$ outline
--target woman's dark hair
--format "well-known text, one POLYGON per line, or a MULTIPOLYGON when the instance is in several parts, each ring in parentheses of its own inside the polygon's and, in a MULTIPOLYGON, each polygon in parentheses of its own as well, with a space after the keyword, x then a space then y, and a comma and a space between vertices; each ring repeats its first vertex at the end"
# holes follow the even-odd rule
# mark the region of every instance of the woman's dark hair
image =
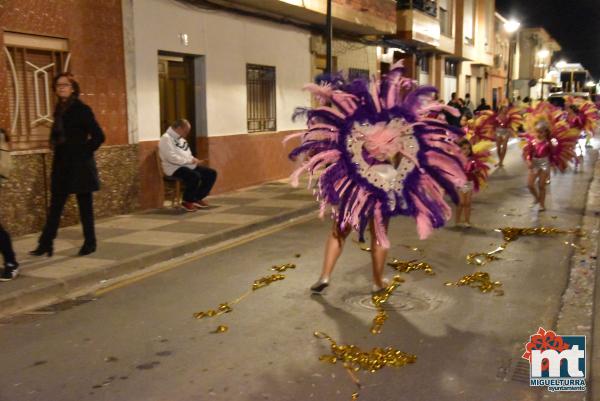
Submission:
POLYGON ((462 148, 464 145, 468 145, 469 147, 469 155, 470 157, 473 153, 472 145, 470 141, 466 138, 461 138, 463 139, 459 140, 458 145, 462 150, 462 148))
POLYGON ((72 74, 67 72, 63 72, 54 77, 52 86, 54 91, 56 92, 57 83, 60 78, 65 77, 68 79, 72 87, 73 91, 72 97, 77 98, 79 98, 80 92, 80 88, 79 83, 75 80, 73 75, 72 74))

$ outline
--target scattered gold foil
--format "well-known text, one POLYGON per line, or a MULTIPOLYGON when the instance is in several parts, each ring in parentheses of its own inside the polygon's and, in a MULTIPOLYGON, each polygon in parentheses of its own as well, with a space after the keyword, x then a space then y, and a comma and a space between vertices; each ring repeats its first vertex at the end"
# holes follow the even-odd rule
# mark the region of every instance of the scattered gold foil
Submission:
POLYGON ((467 255, 466 259, 468 264, 476 265, 478 266, 482 266, 490 262, 501 259, 495 255, 502 252, 506 249, 506 244, 504 244, 499 246, 494 250, 490 252, 483 252, 471 253, 467 255))
POLYGON ((583 246, 580 246, 576 244, 571 242, 565 241, 564 244, 568 246, 572 247, 581 254, 585 254, 587 253, 587 249, 583 246))
POLYGON ((297 253, 299 254, 295 254, 296 259, 297 258, 300 258, 301 256, 301 254, 297 253))
POLYGON ((252 290, 254 291, 267 286, 276 281, 279 281, 285 279, 285 275, 281 274, 274 274, 269 276, 263 277, 257 280, 255 280, 252 286, 252 290))
POLYGON ((371 252, 371 248, 366 246, 361 246, 360 249, 366 252, 371 252))
POLYGON ((214 317, 222 314, 231 312, 233 310, 230 303, 221 303, 216 310, 211 310, 194 313, 194 317, 197 319, 201 319, 207 317, 214 317))
POLYGON ((418 270, 423 270, 426 274, 431 275, 435 275, 431 265, 425 262, 419 262, 416 260, 406 261, 402 261, 396 258, 395 258, 390 262, 388 262, 388 266, 392 267, 397 271, 403 273, 407 273, 418 270))
MULTIPOLYGON (((267 286, 276 281, 279 281, 285 279, 285 274, 273 274, 272 275, 263 277, 253 282, 251 289, 233 301, 221 303, 217 308, 205 311, 196 312, 193 315, 195 319, 200 319, 218 316, 233 311, 233 306, 240 302, 254 291, 267 286)), ((288 263, 277 266, 273 266, 272 269, 278 271, 284 271, 288 269, 295 269, 296 265, 288 263)), ((226 326, 223 326, 226 330, 226 326)))
POLYGON ((323 355, 319 360, 333 364, 340 362, 347 368, 357 371, 363 370, 373 373, 387 366, 398 368, 416 362, 417 356, 397 350, 391 347, 383 348, 377 347, 368 352, 362 350, 358 347, 354 345, 338 345, 331 337, 324 333, 315 331, 314 336, 320 339, 327 339, 330 343, 330 355, 323 355))
POLYGON ((503 285, 498 281, 491 281, 489 274, 485 272, 477 272, 465 276, 456 282, 446 282, 445 285, 448 286, 467 286, 479 289, 481 293, 493 292, 494 294, 500 296, 505 294, 499 287, 503 285))
POLYGON ((372 326, 370 330, 372 334, 380 334, 383 326, 387 318, 387 313, 384 309, 383 306, 387 301, 393 292, 404 280, 397 274, 393 279, 391 283, 383 290, 372 294, 372 301, 378 312, 373 320, 372 326))
POLYGON ((223 325, 219 325, 214 332, 215 333, 224 333, 228 331, 228 326, 223 325))
POLYGON ((566 230, 550 227, 517 228, 515 227, 507 227, 495 230, 502 233, 505 241, 510 242, 515 240, 522 236, 544 235, 567 234, 575 234, 579 236, 583 236, 582 230, 578 229, 574 229, 566 230))
MULTIPOLYGON (((574 234, 581 238, 585 238, 585 233, 579 229, 570 229, 566 230, 550 227, 533 227, 529 228, 506 227, 494 230, 503 234, 504 243, 500 245, 494 250, 490 252, 479 252, 469 253, 466 258, 468 264, 480 266, 486 265, 486 264, 500 259, 497 255, 502 252, 508 247, 509 243, 514 241, 523 236, 545 236, 561 234, 574 234)), ((578 245, 572 244, 575 248, 579 249, 578 245)), ((585 248, 583 248, 583 253, 585 252, 585 248)), ((568 245, 570 243, 564 242, 568 245)))
POLYGON ((291 263, 287 263, 287 264, 276 265, 271 268, 271 270, 279 272, 283 272, 289 269, 295 269, 296 267, 296 265, 291 263))
POLYGON ((359 399, 359 393, 357 392, 353 393, 352 396, 351 401, 354 401, 359 399))

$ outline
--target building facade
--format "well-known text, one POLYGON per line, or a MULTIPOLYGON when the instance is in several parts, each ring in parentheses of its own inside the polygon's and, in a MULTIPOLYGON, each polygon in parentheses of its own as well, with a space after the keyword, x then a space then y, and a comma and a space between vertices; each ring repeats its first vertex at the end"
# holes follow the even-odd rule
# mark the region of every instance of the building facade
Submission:
MULTIPOLYGON (((53 76, 62 71, 71 71, 81 85, 83 101, 91 106, 106 135, 106 142, 96 155, 103 187, 95 199, 97 217, 130 212, 138 208, 137 202, 139 190, 137 168, 137 146, 129 141, 128 130, 121 6, 121 0, 46 1, 42 3, 34 0, 6 0, 0 3, 0 42, 3 57, 0 63, 0 126, 8 131, 11 141, 4 151, 9 152, 12 166, 9 179, 0 181, 0 219, 15 236, 40 230, 45 220, 49 194, 49 176, 51 157, 48 140, 54 106, 54 96, 51 86, 53 76)), ((67 206, 63 220, 63 224, 71 224, 77 221, 77 210, 72 201, 67 206)))

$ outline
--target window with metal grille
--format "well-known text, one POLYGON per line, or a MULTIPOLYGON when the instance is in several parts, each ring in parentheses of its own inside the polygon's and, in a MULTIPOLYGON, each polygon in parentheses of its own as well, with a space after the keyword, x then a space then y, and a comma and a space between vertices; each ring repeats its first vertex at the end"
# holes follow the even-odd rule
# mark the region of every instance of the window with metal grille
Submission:
POLYGON ((246 68, 247 76, 247 127, 249 133, 255 132, 276 131, 276 76, 275 67, 247 64, 246 68))
POLYGON ((4 50, 6 66, 6 79, 9 89, 9 100, 10 126, 8 130, 10 134, 12 150, 27 150, 47 147, 51 127, 53 123, 53 114, 55 99, 52 87, 53 76, 68 69, 69 57, 67 41, 63 39, 9 32, 4 33, 4 50))
POLYGON ((369 78, 369 70, 367 69, 353 68, 349 68, 348 71, 348 77, 349 81, 352 81, 357 79, 361 79, 368 80, 369 78))

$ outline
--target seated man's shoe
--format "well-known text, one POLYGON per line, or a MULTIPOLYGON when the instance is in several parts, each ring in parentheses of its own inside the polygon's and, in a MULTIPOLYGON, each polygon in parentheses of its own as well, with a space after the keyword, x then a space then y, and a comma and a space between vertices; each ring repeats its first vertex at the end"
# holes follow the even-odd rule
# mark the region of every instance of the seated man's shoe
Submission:
POLYGON ((193 202, 194 206, 198 209, 206 209, 210 207, 211 206, 204 201, 202 200, 198 200, 200 201, 193 202))
POLYGON ((197 208, 193 202, 182 202, 181 205, 181 207, 185 210, 189 212, 193 212, 197 210, 197 208))
POLYGON ((0 276, 0 282, 4 282, 12 280, 18 276, 19 270, 19 264, 17 263, 6 263, 4 267, 4 270, 0 276))

